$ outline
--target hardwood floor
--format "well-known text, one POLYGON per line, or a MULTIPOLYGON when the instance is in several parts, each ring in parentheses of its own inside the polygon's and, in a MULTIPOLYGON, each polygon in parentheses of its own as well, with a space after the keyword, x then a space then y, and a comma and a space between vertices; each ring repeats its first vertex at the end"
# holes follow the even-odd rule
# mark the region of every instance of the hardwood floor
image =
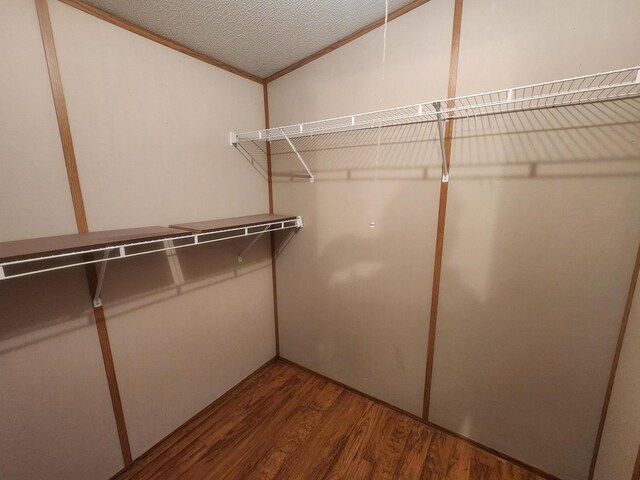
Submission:
POLYGON ((541 480, 538 476, 475 447, 465 441, 432 428, 414 419, 311 373, 282 362, 273 362, 256 375, 236 387, 231 393, 172 434, 136 461, 129 469, 114 477, 119 480, 132 479, 263 479, 356 480, 360 479, 541 480))

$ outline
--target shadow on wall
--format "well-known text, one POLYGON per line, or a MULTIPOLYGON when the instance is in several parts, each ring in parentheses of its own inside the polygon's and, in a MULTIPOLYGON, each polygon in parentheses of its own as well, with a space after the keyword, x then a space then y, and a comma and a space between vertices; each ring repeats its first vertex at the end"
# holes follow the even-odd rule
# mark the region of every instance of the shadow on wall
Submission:
MULTIPOLYGON (((109 318, 113 318, 180 295, 185 295, 223 282, 227 282, 263 269, 270 268, 271 262, 268 235, 264 235, 243 257, 242 264, 238 260, 238 254, 251 242, 252 238, 236 239, 111 261, 107 264, 102 299, 110 309, 109 318)), ((2 318, 0 322, 0 354, 79 329, 94 323, 90 294, 83 266, 8 280, 0 282, 0 304, 2 308, 2 318)), ((286 232, 275 232, 276 238, 286 239, 290 237, 286 232)), ((282 252, 288 240, 279 248, 282 252)))

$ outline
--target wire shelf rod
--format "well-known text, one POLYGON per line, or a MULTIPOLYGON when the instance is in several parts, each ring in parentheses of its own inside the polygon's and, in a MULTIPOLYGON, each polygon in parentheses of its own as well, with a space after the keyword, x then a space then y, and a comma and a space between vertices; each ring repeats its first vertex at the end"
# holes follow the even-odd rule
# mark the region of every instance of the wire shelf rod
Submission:
POLYGON ((438 114, 444 120, 452 120, 480 115, 487 115, 518 112, 524 110, 538 109, 598 102, 640 96, 640 67, 636 66, 627 68, 548 82, 537 83, 523 86, 475 94, 364 113, 250 132, 231 134, 235 142, 259 140, 274 141, 300 137, 328 134, 372 128, 438 121, 438 114), (440 104, 441 108, 438 112, 435 105, 440 104))

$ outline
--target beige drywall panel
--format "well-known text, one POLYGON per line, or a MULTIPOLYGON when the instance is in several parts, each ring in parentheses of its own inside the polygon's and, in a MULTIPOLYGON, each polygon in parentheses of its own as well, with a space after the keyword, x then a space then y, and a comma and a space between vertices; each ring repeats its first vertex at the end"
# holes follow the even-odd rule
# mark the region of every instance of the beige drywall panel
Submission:
MULTIPOLYGON (((50 7, 90 230, 158 224, 162 225, 264 212, 268 210, 267 183, 260 170, 229 145, 229 131, 261 128, 265 125, 261 85, 196 60, 54 1, 50 7)), ((104 297, 107 322, 133 456, 140 455, 270 358, 275 354, 272 289, 268 244, 266 237, 239 266, 236 256, 248 243, 247 239, 179 251, 175 257, 158 254, 110 265, 106 275, 104 297)))
POLYGON ((263 212, 266 207, 267 183, 229 143, 229 132, 260 128, 264 124, 263 93, 259 84, 192 58, 103 21, 57 1, 50 1, 50 8, 77 159, 90 231, 146 225, 177 223, 263 212))
POLYGON ((636 288, 621 354, 613 388, 594 476, 595 480, 631 480, 640 442, 640 411, 638 407, 640 403, 640 289, 636 288))
POLYGON ((534 2, 523 0, 486 0, 465 2, 463 11, 461 45, 459 61, 458 96, 606 71, 638 65, 638 31, 636 19, 640 16, 640 3, 635 0, 600 1, 596 0, 542 0, 534 2))
MULTIPOLYGON (((297 176, 304 172, 279 141, 273 146, 274 200, 276 211, 290 211, 303 215, 305 226, 282 250, 277 260, 280 345, 282 356, 413 413, 421 414, 438 203, 438 149, 432 125, 340 135, 295 141, 318 178, 314 185, 297 176)), ((325 118, 446 97, 454 2, 434 0, 389 23, 383 73, 383 31, 382 27, 269 84, 271 126, 325 118)))
MULTIPOLYGON (((67 479, 108 478, 122 467, 122 459, 84 271, 76 269, 0 282, 0 459, 0 478, 11 480, 30 478, 67 479)), ((0 3, 0 196, 0 241, 76 232, 72 205, 34 1, 8 0, 0 3)))
POLYGON ((0 241, 5 241, 76 232, 63 155, 34 1, 5 0, 0 7, 0 241))
POLYGON ((237 256, 248 243, 248 239, 223 242, 179 250, 175 256, 156 254, 113 263, 108 269, 103 297, 113 353, 133 455, 137 457, 185 422, 275 355, 275 343, 270 252, 266 237, 243 257, 243 263, 238 265, 237 256))
MULTIPOLYGON (((559 477, 569 479, 587 478, 603 400, 640 232, 640 146, 639 110, 637 100, 456 122, 446 226, 430 420, 559 477)), ((640 7, 635 1, 610 2, 503 1, 466 3, 463 11, 458 93, 466 94, 636 65, 640 33, 634 24, 640 7)))
POLYGON ((123 467, 115 423, 85 276, 83 268, 62 271, 0 282, 0 302, 2 309, 0 316, 0 422, 2 433, 0 437, 0 478, 7 480, 38 479, 76 480, 109 478, 123 467))

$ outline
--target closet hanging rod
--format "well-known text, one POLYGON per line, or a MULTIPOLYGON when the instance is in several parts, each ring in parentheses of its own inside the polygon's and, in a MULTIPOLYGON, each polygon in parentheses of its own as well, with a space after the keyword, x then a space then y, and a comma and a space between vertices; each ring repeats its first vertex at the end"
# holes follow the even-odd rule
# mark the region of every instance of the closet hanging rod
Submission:
POLYGON ((584 104, 637 97, 640 96, 640 66, 636 66, 617 70, 552 81, 429 102, 340 117, 242 133, 231 133, 231 144, 235 145, 240 141, 273 141, 374 128, 420 123, 437 122, 439 116, 443 121, 465 118, 584 104), (438 112, 436 108, 438 103, 442 107, 438 112))

